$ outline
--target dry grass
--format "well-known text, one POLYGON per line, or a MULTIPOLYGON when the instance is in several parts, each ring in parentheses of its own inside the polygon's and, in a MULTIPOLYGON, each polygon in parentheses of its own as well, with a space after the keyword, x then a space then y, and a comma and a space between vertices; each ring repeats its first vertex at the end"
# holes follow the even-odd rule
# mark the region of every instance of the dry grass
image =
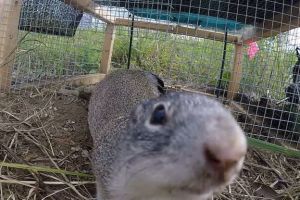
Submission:
POLYGON ((244 168, 238 179, 224 192, 220 196, 219 194, 217 199, 246 199, 252 200, 256 199, 283 200, 298 200, 300 196, 300 160, 285 157, 281 155, 258 151, 250 149, 247 155, 245 163, 244 168))
MULTIPOLYGON (((89 156, 92 145, 87 123, 87 101, 73 96, 61 95, 56 92, 43 91, 36 89, 20 93, 1 94, 0 103, 0 158, 2 162, 23 164, 31 166, 46 166, 55 169, 92 174, 89 156)), ((241 199, 245 200, 264 199, 286 199, 297 200, 300 196, 300 160, 289 158, 283 156, 254 150, 249 150, 243 171, 237 180, 221 194, 215 196, 215 199, 241 199)), ((0 171, 0 199, 10 199, 93 199, 95 195, 95 187, 93 178, 64 173, 39 171, 33 168, 25 169, 1 166, 0 171)))
MULTIPOLYGON (((58 95, 54 92, 48 92, 40 91, 36 89, 22 94, 15 94, 3 95, 0 102, 0 132, 2 136, 0 139, 0 146, 1 150, 0 159, 5 162, 12 163, 18 163, 33 166, 47 166, 56 169, 75 171, 91 174, 89 155, 91 144, 91 139, 89 135, 86 117, 87 112, 86 103, 82 100, 69 96, 58 95)), ((93 178, 71 175, 64 173, 50 173, 32 170, 17 169, 13 168, 1 167, 0 176, 0 184, 1 199, 91 199, 94 193, 94 182, 93 178)))

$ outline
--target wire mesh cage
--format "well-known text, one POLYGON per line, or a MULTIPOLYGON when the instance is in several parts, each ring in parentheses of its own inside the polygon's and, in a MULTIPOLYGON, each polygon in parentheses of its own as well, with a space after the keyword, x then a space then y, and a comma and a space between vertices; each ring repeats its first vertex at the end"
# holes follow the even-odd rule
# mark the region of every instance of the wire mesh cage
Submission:
MULTIPOLYGON (((0 0, 0 134, 5 133, 0 143, 7 144, 22 151, 12 159, 20 158, 31 163, 49 165, 69 169, 89 172, 88 156, 84 153, 92 145, 85 141, 89 139, 86 123, 87 110, 81 100, 65 97, 60 92, 80 93, 82 86, 96 83, 111 71, 122 68, 141 69, 155 73, 162 78, 168 91, 184 91, 198 93, 214 98, 223 103, 233 114, 249 138, 253 138, 267 142, 265 148, 274 149, 273 143, 282 146, 280 152, 289 152, 292 148, 293 155, 299 155, 300 141, 300 0, 176 0, 0 0), (50 95, 42 93, 57 84, 63 89, 50 95), (2 90, 14 94, 21 94, 29 92, 29 97, 3 95, 2 90), (39 158, 41 148, 43 153, 47 153, 47 159, 39 158), (83 144, 85 150, 78 148, 78 144, 83 144), (26 141, 18 140, 23 135, 26 141)), ((252 165, 248 163, 246 173, 242 177, 242 189, 235 185, 230 193, 215 199, 251 199, 249 193, 254 194, 252 182, 261 179, 264 184, 273 185, 265 188, 279 188, 288 197, 298 198, 299 192, 290 193, 298 188, 299 165, 285 158, 267 154, 264 158, 255 151, 250 157, 250 161, 254 157, 259 160, 252 165), (275 165, 285 168, 284 174, 273 169, 275 165), (268 167, 262 166, 261 161, 267 163, 274 162, 268 167), (262 175, 258 174, 262 169, 268 171, 262 175)), ((70 196, 71 192, 59 187, 62 182, 47 182, 56 186, 52 191, 58 192, 57 199, 88 199, 77 195, 93 193, 93 189, 80 185, 82 180, 72 177, 76 195, 70 196), (59 196, 59 191, 64 191, 67 197, 59 196)), ((19 183, 35 185, 34 178, 19 183)), ((22 190, 16 187, 23 199, 29 199, 22 190)), ((42 175, 48 180, 54 177, 42 175)), ((0 155, 0 160, 9 157, 0 155)), ((28 196, 33 193, 30 186, 28 196)), ((10 176, 12 171, 6 170, 10 176)), ((274 195, 268 198, 275 199, 274 195)))
POLYGON ((97 68, 99 64, 99 51, 101 51, 101 29, 104 23, 94 19, 90 16, 85 14, 81 11, 66 4, 62 1, 23 1, 22 5, 19 28, 20 31, 18 35, 20 43, 16 56, 16 60, 14 66, 14 70, 12 75, 13 79, 13 85, 17 87, 26 83, 32 83, 33 84, 52 81, 55 82, 56 79, 89 73, 93 68, 97 68), (91 44, 95 44, 93 48, 91 44))
POLYGON ((297 30, 299 18, 299 1, 166 1, 132 1, 96 1, 102 5, 120 7, 129 12, 127 21, 123 19, 116 19, 116 23, 137 28, 131 29, 133 37, 131 65, 148 69, 159 73, 173 84, 187 85, 198 90, 211 95, 215 95, 222 100, 235 99, 231 106, 240 122, 249 135, 273 142, 280 140, 299 146, 299 128, 298 85, 295 80, 299 73, 296 48, 299 43, 297 30), (250 52, 260 49, 255 58, 250 52), (173 34, 177 34, 187 37, 182 37, 173 34), (292 75, 294 80, 290 81, 292 75))
POLYGON ((109 50, 103 48, 112 46, 111 64, 113 68, 130 67, 153 71, 163 77, 169 85, 180 85, 184 88, 188 87, 218 98, 224 102, 231 100, 230 106, 243 127, 249 135, 273 142, 278 141, 284 141, 299 148, 299 133, 300 129, 299 120, 299 53, 297 47, 299 39, 298 23, 299 19, 299 1, 195 1, 159 0, 147 1, 131 0, 107 1, 103 0, 78 2, 74 1, 47 0, 41 1, 28 0, 22 2, 19 26, 19 44, 12 74, 12 83, 14 87, 31 83, 53 82, 62 78, 96 73, 107 67, 103 60, 111 59, 103 54, 109 50), (110 20, 114 23, 111 32, 107 32, 110 24, 104 25, 110 20), (110 33, 117 36, 109 37, 110 33))
POLYGON ((24 0, 22 3, 22 8, 21 19, 19 27, 22 30, 41 33, 58 35, 65 36, 74 36, 76 30, 83 15, 83 13, 77 10, 69 5, 65 4, 63 0, 24 0))

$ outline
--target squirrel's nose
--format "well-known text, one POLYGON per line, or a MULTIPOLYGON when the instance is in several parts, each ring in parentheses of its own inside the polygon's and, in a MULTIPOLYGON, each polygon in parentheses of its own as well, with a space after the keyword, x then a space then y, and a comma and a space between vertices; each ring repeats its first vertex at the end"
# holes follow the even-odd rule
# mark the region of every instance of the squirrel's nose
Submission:
POLYGON ((225 142, 221 144, 216 143, 210 144, 206 144, 204 148, 204 153, 206 161, 209 166, 212 170, 213 173, 218 177, 219 181, 224 182, 226 182, 232 179, 239 171, 242 166, 241 165, 246 153, 246 143, 245 145, 243 141, 235 141, 235 143, 230 144, 225 142))

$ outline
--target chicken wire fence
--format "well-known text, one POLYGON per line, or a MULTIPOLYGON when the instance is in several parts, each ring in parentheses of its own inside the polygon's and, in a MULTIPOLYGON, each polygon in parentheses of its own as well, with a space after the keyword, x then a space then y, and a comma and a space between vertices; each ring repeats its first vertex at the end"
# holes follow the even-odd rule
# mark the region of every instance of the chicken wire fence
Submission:
MULTIPOLYGON (((161 76, 169 88, 197 91, 219 99, 226 104, 228 108, 232 110, 242 127, 249 136, 279 144, 287 144, 295 148, 300 148, 300 122, 299 109, 300 87, 300 50, 296 48, 300 45, 299 10, 300 1, 277 0, 273 1, 215 0, 201 0, 197 1, 187 0, 130 0, 111 1, 107 0, 83 1, 76 6, 77 1, 49 0, 21 0, 20 19, 18 25, 18 41, 15 53, 11 76, 11 90, 17 90, 21 87, 34 84, 37 88, 46 82, 54 83, 65 78, 98 73, 102 67, 101 62, 105 39, 106 24, 103 18, 112 19, 115 23, 115 34, 111 62, 111 68, 138 68, 151 71, 161 76), (238 89, 233 97, 233 101, 229 101, 228 92, 232 81, 236 81, 234 88, 238 85, 238 89), (87 12, 80 11, 84 2, 89 2, 87 12), (242 53, 241 57, 237 52, 242 53)), ((0 40, 3 41, 10 36, 1 33, 5 31, 5 18, 16 12, 11 0, 2 0, 0 25, 0 40)), ((0 52, 2 56, 6 50, 2 48, 0 52)), ((9 79, 1 75, 0 79, 9 79)))

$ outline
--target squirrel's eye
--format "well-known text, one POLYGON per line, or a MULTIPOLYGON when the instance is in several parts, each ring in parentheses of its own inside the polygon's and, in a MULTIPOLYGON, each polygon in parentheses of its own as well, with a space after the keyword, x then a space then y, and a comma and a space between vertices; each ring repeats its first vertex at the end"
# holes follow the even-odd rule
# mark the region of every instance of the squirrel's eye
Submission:
POLYGON ((161 125, 165 124, 167 120, 167 116, 166 111, 164 105, 161 105, 161 104, 157 106, 156 107, 153 112, 150 120, 150 123, 154 125, 161 125))

